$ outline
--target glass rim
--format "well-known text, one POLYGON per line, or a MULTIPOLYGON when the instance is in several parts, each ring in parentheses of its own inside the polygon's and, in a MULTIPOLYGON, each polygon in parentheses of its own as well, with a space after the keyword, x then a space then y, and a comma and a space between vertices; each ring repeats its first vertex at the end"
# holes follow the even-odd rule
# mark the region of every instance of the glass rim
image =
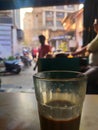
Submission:
POLYGON ((34 74, 33 77, 40 80, 54 81, 77 81, 80 80, 78 81, 82 80, 86 80, 87 78, 88 77, 81 72, 77 71, 63 70, 52 70, 50 71, 45 71, 39 72, 34 74), (57 73, 55 72, 60 73, 58 72, 65 73, 71 73, 79 75, 77 77, 65 78, 63 76, 62 80, 61 78, 56 78, 58 77, 54 78, 48 77, 45 78, 45 76, 41 76, 41 74, 48 73, 57 73))

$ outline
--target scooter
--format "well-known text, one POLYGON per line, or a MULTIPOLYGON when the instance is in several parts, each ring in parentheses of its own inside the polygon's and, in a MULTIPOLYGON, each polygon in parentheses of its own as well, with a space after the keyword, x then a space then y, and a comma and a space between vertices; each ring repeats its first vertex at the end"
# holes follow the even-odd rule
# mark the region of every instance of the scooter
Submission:
POLYGON ((0 57, 0 61, 3 61, 4 66, 4 70, 0 71, 0 74, 19 74, 21 71, 21 63, 19 59, 9 60, 5 60, 1 58, 0 57))
POLYGON ((31 54, 29 50, 23 50, 23 56, 20 56, 21 59, 24 64, 25 67, 28 67, 32 65, 32 61, 33 57, 32 58, 31 54))

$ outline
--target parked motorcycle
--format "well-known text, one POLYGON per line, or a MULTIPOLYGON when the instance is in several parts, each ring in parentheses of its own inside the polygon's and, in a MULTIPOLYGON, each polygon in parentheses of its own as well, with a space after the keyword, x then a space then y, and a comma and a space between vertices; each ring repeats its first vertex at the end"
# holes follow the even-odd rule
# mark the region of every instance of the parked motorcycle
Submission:
POLYGON ((4 70, 0 71, 0 74, 4 74, 8 73, 15 74, 19 74, 21 71, 21 61, 19 59, 9 60, 5 60, 1 58, 0 57, 0 62, 4 61, 3 62, 4 66, 4 70))
POLYGON ((25 49, 23 49, 23 55, 21 56, 20 57, 22 61, 23 62, 25 67, 28 67, 32 65, 32 62, 33 58, 29 50, 25 49))

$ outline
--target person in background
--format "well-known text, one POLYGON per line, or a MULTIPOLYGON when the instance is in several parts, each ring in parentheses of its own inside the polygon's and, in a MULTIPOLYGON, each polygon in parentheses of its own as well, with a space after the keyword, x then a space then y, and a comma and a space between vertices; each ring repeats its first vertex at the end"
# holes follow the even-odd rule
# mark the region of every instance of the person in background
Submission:
POLYGON ((48 53, 52 51, 52 50, 51 46, 45 43, 46 38, 45 37, 44 35, 39 35, 39 41, 41 45, 39 49, 38 50, 38 57, 40 58, 44 58, 48 53))
POLYGON ((89 66, 87 70, 87 71, 84 72, 85 75, 87 75, 88 81, 87 89, 87 93, 92 93, 94 90, 94 93, 98 93, 98 23, 98 19, 95 19, 94 23, 93 27, 94 25, 94 30, 97 34, 95 38, 89 43, 85 46, 83 47, 78 51, 72 53, 72 55, 75 55, 73 56, 77 55, 82 54, 86 52, 88 52, 89 56, 88 54, 89 60, 89 66), (97 86, 97 87, 94 88, 94 86, 97 86))
MULTIPOLYGON (((52 52, 52 47, 49 45, 45 43, 46 39, 44 35, 40 35, 38 36, 39 40, 40 44, 41 44, 38 50, 38 58, 45 58, 47 54, 52 52)), ((38 63, 37 62, 34 68, 35 71, 36 68, 38 63)))
POLYGON ((38 48, 36 46, 34 49, 33 47, 31 51, 33 59, 35 61, 36 61, 38 57, 38 48))
POLYGON ((36 46, 34 49, 33 47, 31 51, 33 59, 37 57, 36 56, 38 52, 38 50, 36 46))

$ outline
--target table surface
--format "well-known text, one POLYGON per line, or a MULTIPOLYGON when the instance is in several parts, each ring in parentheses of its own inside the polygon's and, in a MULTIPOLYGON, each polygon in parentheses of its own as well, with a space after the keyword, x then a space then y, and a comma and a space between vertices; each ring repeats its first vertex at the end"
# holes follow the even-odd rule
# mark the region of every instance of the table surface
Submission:
MULTIPOLYGON (((0 130, 40 130, 39 120, 38 115, 37 109, 37 105, 34 93, 0 93, 0 130)), ((98 95, 86 95, 83 107, 83 110, 82 114, 80 130, 98 130, 98 95)))

